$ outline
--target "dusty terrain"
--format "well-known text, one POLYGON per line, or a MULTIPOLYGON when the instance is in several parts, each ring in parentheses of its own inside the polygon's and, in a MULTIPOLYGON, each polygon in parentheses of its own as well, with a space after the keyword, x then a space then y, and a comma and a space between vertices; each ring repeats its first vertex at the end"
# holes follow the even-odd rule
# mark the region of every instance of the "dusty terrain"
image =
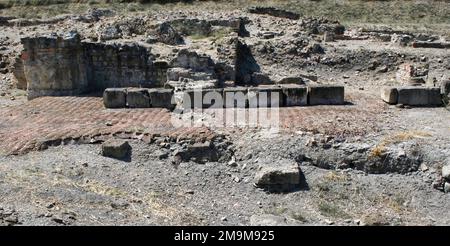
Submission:
MULTIPOLYGON (((215 9, 208 3, 198 3, 201 8, 187 6, 177 4, 153 8, 139 5, 132 11, 120 10, 117 6, 99 5, 103 11, 93 11, 93 6, 81 5, 64 14, 33 19, 25 15, 20 17, 20 7, 1 9, 0 17, 12 16, 13 24, 0 24, 0 51, 2 64, 0 78, 0 225, 258 225, 262 224, 289 225, 450 225, 450 194, 443 191, 441 168, 450 164, 450 112, 448 107, 399 107, 384 103, 380 98, 380 87, 388 85, 399 85, 398 72, 403 64, 427 65, 426 85, 437 85, 450 77, 450 52, 448 48, 415 48, 384 40, 382 35, 406 33, 414 38, 450 42, 449 23, 438 18, 424 17, 427 25, 419 28, 411 24, 400 27, 391 23, 367 23, 346 21, 344 38, 324 43, 321 34, 312 32, 308 22, 320 27, 333 22, 307 16, 302 12, 299 20, 256 14, 226 5, 215 9), (288 76, 300 76, 305 84, 333 84, 345 86, 345 105, 328 105, 279 108, 279 126, 276 130, 250 126, 221 127, 210 123, 217 117, 217 110, 206 110, 196 117, 199 126, 175 126, 173 120, 179 115, 166 109, 155 108, 137 109, 106 109, 97 94, 67 97, 42 97, 27 101, 27 90, 17 89, 17 80, 14 75, 14 61, 22 51, 21 37, 55 33, 62 34, 76 30, 85 41, 110 43, 137 43, 151 50, 159 59, 172 60, 182 48, 207 54, 215 60, 231 61, 229 42, 237 34, 227 29, 216 31, 212 34, 192 33, 183 34, 184 43, 176 44, 148 41, 153 38, 152 28, 160 22, 187 19, 210 20, 246 19, 244 38, 260 71, 275 82, 288 76), (262 163, 277 165, 282 159, 300 164, 302 185, 288 192, 268 192, 255 186, 254 178, 262 163), (202 163, 191 160, 177 160, 177 153, 193 143, 211 141, 218 149, 219 159, 202 163), (132 147, 131 157, 125 161, 101 156, 101 143, 110 138, 127 139, 132 147)), ((443 16, 449 16, 450 3, 443 1, 435 4, 444 11, 443 16)), ((42 10, 50 7, 33 7, 42 10)))

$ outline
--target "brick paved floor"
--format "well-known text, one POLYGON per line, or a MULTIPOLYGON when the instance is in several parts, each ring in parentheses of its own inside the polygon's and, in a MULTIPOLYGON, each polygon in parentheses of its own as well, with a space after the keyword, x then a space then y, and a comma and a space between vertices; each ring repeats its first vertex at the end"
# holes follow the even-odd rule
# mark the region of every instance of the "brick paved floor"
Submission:
MULTIPOLYGON (((171 121, 172 113, 165 109, 156 108, 140 109, 104 109, 102 99, 97 97, 43 97, 32 100, 20 105, 0 108, 0 150, 2 154, 18 154, 33 150, 42 148, 42 143, 59 141, 68 142, 79 139, 91 138, 97 136, 121 133, 126 134, 134 134, 139 133, 154 134, 176 138, 211 138, 215 137, 215 131, 205 127, 174 126, 171 121)), ((280 125, 282 131, 301 130, 334 135, 363 135, 377 129, 377 123, 386 106, 376 98, 372 96, 361 97, 350 93, 346 98, 355 105, 280 108, 280 125)), ((225 128, 225 132, 231 133, 234 129, 225 128)))

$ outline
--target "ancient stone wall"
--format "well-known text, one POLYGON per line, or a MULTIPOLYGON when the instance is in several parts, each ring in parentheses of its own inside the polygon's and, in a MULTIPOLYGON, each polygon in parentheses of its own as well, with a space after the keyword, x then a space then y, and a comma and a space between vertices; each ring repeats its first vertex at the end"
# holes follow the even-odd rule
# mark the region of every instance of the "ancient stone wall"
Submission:
POLYGON ((23 66, 23 73, 20 68, 16 68, 18 75, 23 75, 25 81, 29 99, 44 96, 55 96, 76 95, 87 92, 100 91, 109 87, 155 87, 162 86, 165 81, 167 66, 153 61, 154 59, 147 49, 138 45, 130 45, 95 43, 81 42, 78 34, 71 33, 63 37, 57 36, 22 38, 24 49, 21 55, 21 62, 16 62, 16 66, 23 66))
POLYGON ((96 43, 83 43, 83 49, 86 54, 88 68, 88 73, 89 89, 96 91, 111 87, 151 87, 156 85, 156 74, 153 68, 152 58, 147 50, 143 47, 136 45, 102 44, 96 43))
POLYGON ((30 98, 49 95, 72 95, 81 93, 86 91, 88 85, 86 59, 78 34, 70 34, 64 37, 53 36, 32 38, 22 38, 24 50, 21 56, 23 63, 23 70, 27 82, 28 96, 30 98))

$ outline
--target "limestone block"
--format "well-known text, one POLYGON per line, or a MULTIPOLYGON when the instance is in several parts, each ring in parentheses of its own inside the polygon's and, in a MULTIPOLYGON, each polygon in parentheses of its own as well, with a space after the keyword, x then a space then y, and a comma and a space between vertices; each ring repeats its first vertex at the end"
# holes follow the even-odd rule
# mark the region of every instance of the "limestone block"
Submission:
POLYGON ((127 102, 127 106, 131 108, 149 108, 151 104, 150 103, 150 96, 148 90, 149 89, 141 88, 132 88, 127 90, 127 96, 126 98, 127 102))
POLYGON ((283 106, 288 106, 286 107, 295 106, 303 106, 307 105, 307 95, 308 95, 306 86, 294 85, 283 85, 282 88, 282 96, 283 106))
POLYGON ((126 98, 127 90, 124 88, 106 88, 103 94, 103 101, 106 108, 125 108, 126 106, 126 98))
POLYGON ((436 87, 418 87, 410 86, 408 87, 404 87, 398 88, 398 104, 401 104, 415 106, 438 106, 442 104, 442 101, 440 93, 440 88, 436 87))
POLYGON ((281 87, 277 86, 266 86, 262 87, 256 87, 250 88, 249 87, 247 96, 248 98, 248 107, 254 108, 257 107, 280 107, 282 104, 282 92, 281 87))
POLYGON ((223 94, 224 104, 226 108, 244 108, 248 106, 248 96, 247 98, 248 89, 245 87, 229 87, 223 89, 223 94))
POLYGON ((390 87, 386 87, 381 90, 381 96, 382 100, 389 104, 397 104, 398 97, 398 93, 397 88, 390 87))
POLYGON ((184 92, 183 97, 183 108, 187 109, 192 108, 223 108, 224 104, 223 97, 223 89, 217 88, 212 89, 200 89, 188 90, 184 92))
POLYGON ((315 86, 309 86, 308 89, 308 94, 309 104, 312 105, 335 105, 344 104, 344 87, 342 86, 328 85, 317 85, 315 86))
POLYGON ((149 91, 151 107, 158 108, 162 108, 173 109, 175 105, 174 104, 172 98, 173 100, 173 90, 171 89, 167 89, 157 88, 155 89, 151 89, 147 90, 149 91))

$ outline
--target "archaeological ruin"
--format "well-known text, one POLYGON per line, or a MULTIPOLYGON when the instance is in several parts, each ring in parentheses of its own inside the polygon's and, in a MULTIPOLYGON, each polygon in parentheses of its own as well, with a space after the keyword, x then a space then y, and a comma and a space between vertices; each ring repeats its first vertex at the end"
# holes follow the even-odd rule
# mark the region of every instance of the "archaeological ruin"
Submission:
POLYGON ((12 0, 0 6, 0 225, 345 225, 450 225, 450 24, 448 20, 449 3, 445 1, 375 1, 353 0, 331 1, 290 0, 282 1, 157 1, 56 1, 24 1, 19 5, 12 0))

